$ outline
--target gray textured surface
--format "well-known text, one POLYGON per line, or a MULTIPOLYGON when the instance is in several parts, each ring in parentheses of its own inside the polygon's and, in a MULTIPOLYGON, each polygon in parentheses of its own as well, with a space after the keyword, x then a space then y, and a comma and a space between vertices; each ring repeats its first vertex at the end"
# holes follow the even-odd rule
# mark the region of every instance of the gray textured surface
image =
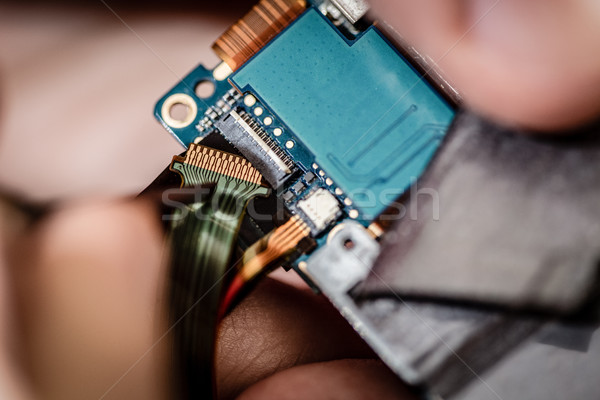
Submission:
POLYGON ((470 382, 480 382, 479 378, 482 373, 539 328, 543 321, 512 315, 502 312, 494 312, 426 302, 402 301, 397 298, 383 298, 359 303, 357 313, 372 329, 385 345, 385 356, 397 362, 402 362, 411 369, 417 378, 410 383, 421 385, 431 393, 439 395, 445 398, 455 395, 462 387, 470 382))
POLYGON ((452 400, 537 400, 596 399, 600 398, 597 381, 600 374, 600 331, 594 326, 573 326, 552 324, 540 332, 537 339, 525 343, 502 360, 494 367, 482 374, 479 379, 474 381, 452 400))
POLYGON ((542 321, 508 314, 427 302, 403 301, 399 298, 377 299, 356 303, 348 292, 368 275, 379 250, 379 246, 364 228, 354 222, 346 221, 326 245, 317 250, 308 260, 305 272, 390 368, 406 382, 425 387, 433 393, 448 396, 455 393, 537 329, 542 321), (353 240, 353 247, 343 246, 347 239, 353 240))
POLYGON ((407 208, 417 207, 419 218, 406 217, 397 223, 384 242, 382 253, 371 276, 362 288, 362 294, 393 292, 404 295, 489 303, 516 308, 523 307, 565 312, 573 310, 585 300, 596 283, 600 253, 600 135, 594 133, 578 137, 542 139, 498 127, 464 111, 458 118, 449 140, 419 184, 421 188, 434 189, 439 197, 439 220, 434 220, 435 202, 430 195, 418 195, 418 204, 408 204, 407 208))

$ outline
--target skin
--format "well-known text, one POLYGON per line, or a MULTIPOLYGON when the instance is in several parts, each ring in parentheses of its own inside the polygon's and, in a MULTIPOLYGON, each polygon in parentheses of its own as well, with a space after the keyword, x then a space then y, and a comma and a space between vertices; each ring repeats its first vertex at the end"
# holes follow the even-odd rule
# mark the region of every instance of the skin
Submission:
MULTIPOLYGON (((141 200, 112 202, 101 201, 64 204, 60 210, 27 228, 9 214, 2 214, 0 249, 0 319, 11 322, 0 326, 0 397, 19 399, 143 398, 150 399, 170 398, 168 325, 165 319, 163 237, 153 204, 141 200)), ((382 15, 410 42, 432 58, 464 96, 466 105, 502 123, 527 127, 535 131, 561 131, 595 120, 600 113, 600 54, 597 50, 597 39, 600 35, 600 6, 596 0, 503 0, 484 17, 492 3, 488 0, 455 1, 443 0, 399 1, 374 0, 374 12, 382 15)), ((412 395, 373 355, 325 300, 309 291, 266 280, 222 324, 217 354, 217 380, 221 398, 262 399, 411 399, 412 395)))
POLYGON ((505 124, 528 128, 535 131, 550 132, 564 131, 574 126, 587 123, 597 118, 600 111, 600 53, 597 49, 600 35, 600 3, 594 0, 499 0, 480 0, 458 1, 439 0, 407 1, 371 0, 375 14, 381 15, 408 41, 436 62, 442 72, 462 94, 467 105, 490 118, 505 124))
MULTIPOLYGON (((12 260, 12 279, 18 291, 16 309, 21 320, 19 363, 23 365, 27 387, 32 387, 38 396, 45 399, 122 398, 169 399, 169 351, 170 341, 165 313, 164 284, 165 269, 162 260, 163 236, 156 210, 149 201, 138 201, 72 204, 28 228, 5 256, 12 260)), ((375 385, 381 380, 380 398, 397 398, 398 381, 381 363, 372 360, 373 354, 342 318, 323 298, 306 289, 267 279, 223 321, 217 350, 217 383, 221 399, 232 399, 252 387, 246 398, 255 398, 264 386, 253 387, 266 378, 270 379, 266 387, 278 386, 279 372, 302 365, 297 374, 322 374, 322 362, 336 361, 336 383, 357 374, 364 380, 364 371, 369 370, 370 381, 375 385)), ((299 396, 310 387, 300 379, 292 393, 299 396)), ((339 393, 355 392, 354 385, 339 393)), ((294 369, 282 376, 295 376, 294 369)))

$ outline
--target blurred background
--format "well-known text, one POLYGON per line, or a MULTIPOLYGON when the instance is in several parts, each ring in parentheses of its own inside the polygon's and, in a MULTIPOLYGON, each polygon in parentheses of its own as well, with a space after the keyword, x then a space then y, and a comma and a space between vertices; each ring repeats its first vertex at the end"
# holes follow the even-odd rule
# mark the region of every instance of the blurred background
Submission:
POLYGON ((0 189, 15 192, 35 201, 135 194, 148 185, 182 148, 155 120, 152 114, 155 102, 182 77, 200 62, 210 67, 217 65, 217 57, 211 52, 211 44, 222 32, 252 6, 253 1, 169 1, 88 1, 32 2, 4 1, 0 4, 0 189))

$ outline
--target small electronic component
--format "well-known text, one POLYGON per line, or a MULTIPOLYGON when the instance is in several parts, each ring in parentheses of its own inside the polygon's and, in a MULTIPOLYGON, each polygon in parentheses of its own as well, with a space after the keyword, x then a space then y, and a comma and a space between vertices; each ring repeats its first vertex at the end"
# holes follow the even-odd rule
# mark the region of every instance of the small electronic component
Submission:
POLYGON ((306 217, 310 222, 313 228, 313 234, 316 235, 321 232, 341 215, 341 208, 339 203, 335 196, 325 189, 320 188, 309 194, 297 203, 297 207, 306 217))
POLYGON ((314 173, 309 171, 305 174, 304 178, 307 184, 311 184, 315 180, 316 176, 314 173))
POLYGON ((226 117, 215 124, 223 136, 247 158, 255 165, 259 167, 262 171, 266 180, 270 183, 273 188, 279 187, 291 173, 294 168, 294 163, 290 158, 266 132, 261 126, 246 113, 242 111, 238 112, 233 110, 226 117))
POLYGON ((331 0, 331 2, 344 16, 350 23, 354 24, 360 20, 364 16, 368 10, 368 7, 366 3, 360 0, 331 0))
POLYGON ((284 192, 282 196, 281 196, 284 201, 291 201, 296 196, 291 191, 288 191, 284 192))
POLYGON ((296 194, 301 194, 306 187, 304 183, 301 181, 299 181, 295 184, 294 184, 292 188, 296 194))

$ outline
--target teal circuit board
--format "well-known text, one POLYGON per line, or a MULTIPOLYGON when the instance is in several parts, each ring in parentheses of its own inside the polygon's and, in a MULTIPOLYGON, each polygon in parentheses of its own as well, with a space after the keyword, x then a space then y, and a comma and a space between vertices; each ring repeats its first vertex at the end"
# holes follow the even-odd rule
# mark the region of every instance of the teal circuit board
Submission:
POLYGON ((174 137, 186 147, 191 143, 199 143, 209 134, 219 133, 261 172, 290 214, 300 215, 311 228, 313 237, 319 242, 340 221, 351 219, 368 226, 423 173, 443 139, 454 117, 454 108, 372 22, 363 20, 360 24, 338 15, 334 18, 325 9, 323 2, 306 3, 306 9, 238 68, 222 73, 223 65, 211 70, 200 65, 157 102, 155 116, 174 137), (176 104, 184 104, 188 109, 188 116, 179 120, 170 117, 169 110, 176 104), (196 87, 207 82, 214 86, 213 94, 197 95, 196 87))

